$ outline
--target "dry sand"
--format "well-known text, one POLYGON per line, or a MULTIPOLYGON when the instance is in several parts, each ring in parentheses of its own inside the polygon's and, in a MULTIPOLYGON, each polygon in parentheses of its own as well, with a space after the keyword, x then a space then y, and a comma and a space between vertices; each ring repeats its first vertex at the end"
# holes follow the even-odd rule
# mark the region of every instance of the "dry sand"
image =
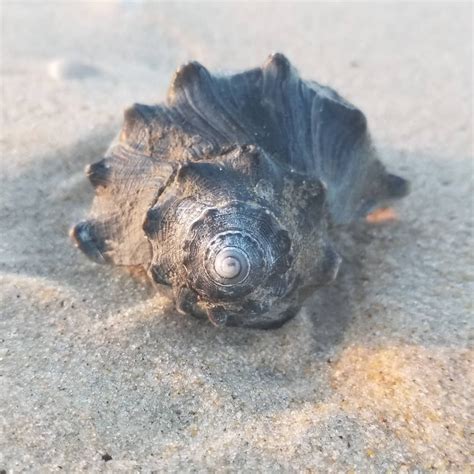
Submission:
POLYGON ((2 3, 1 267, 0 412, 0 468, 9 471, 165 471, 378 472, 388 470, 472 470, 468 428, 473 396, 469 331, 473 327, 472 176, 472 6, 468 4, 336 4, 216 4, 74 3, 44 2, 40 4, 2 3), (345 260, 338 284, 315 295, 301 314, 280 330, 269 332, 233 329, 218 330, 204 323, 178 315, 144 286, 115 269, 93 265, 68 243, 68 226, 84 216, 93 193, 82 172, 85 164, 98 159, 120 126, 122 110, 133 102, 154 103, 162 100, 174 68, 192 58, 215 70, 237 70, 261 64, 271 51, 283 51, 306 76, 331 85, 366 112, 372 134, 389 168, 412 180, 413 193, 396 207, 400 220, 380 226, 358 225, 340 241, 345 260))

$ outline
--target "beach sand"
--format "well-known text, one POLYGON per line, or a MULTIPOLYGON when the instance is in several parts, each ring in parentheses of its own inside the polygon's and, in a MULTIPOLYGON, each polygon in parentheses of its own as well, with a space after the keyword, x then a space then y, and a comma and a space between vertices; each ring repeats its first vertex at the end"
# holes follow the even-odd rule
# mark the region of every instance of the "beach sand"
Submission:
POLYGON ((379 472, 389 470, 470 470, 469 418, 472 413, 472 347, 467 336, 473 325, 472 152, 472 6, 468 4, 188 4, 106 3, 2 3, 0 253, 1 307, 0 364, 0 471, 135 471, 379 472), (160 296, 119 269, 92 264, 68 241, 68 228, 87 214, 93 192, 83 173, 85 165, 99 159, 120 127, 123 109, 135 102, 150 104, 162 101, 175 68, 191 59, 197 60, 213 71, 235 71, 259 65, 275 50, 286 54, 304 76, 332 86, 366 113, 374 140, 388 168, 412 181, 412 193, 396 205, 397 221, 373 225, 358 223, 339 239, 344 261, 337 283, 316 293, 297 317, 278 331, 216 329, 209 324, 176 314, 160 296))

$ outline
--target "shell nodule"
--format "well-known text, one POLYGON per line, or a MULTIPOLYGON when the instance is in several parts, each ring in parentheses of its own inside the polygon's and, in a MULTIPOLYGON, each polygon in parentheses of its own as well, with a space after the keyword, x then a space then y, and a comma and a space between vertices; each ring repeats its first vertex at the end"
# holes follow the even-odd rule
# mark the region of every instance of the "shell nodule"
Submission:
POLYGON ((143 267, 158 288, 170 287, 178 312, 209 319, 214 326, 278 327, 295 315, 312 289, 334 281, 341 259, 332 246, 328 222, 341 224, 365 217, 366 213, 408 193, 408 181, 386 172, 371 142, 364 114, 330 88, 301 78, 285 56, 276 52, 260 67, 230 76, 215 76, 195 61, 178 69, 172 81, 166 102, 155 106, 135 104, 125 111, 123 127, 118 139, 98 162, 87 167, 86 173, 96 192, 90 218, 77 224, 71 231, 71 238, 87 256, 98 263, 143 267))

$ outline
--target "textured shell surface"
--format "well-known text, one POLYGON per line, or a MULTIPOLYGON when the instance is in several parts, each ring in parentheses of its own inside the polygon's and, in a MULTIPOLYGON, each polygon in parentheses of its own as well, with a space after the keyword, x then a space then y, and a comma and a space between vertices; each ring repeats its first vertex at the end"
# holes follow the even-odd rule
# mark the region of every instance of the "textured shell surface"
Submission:
POLYGON ((173 299, 179 312, 209 319, 213 324, 259 328, 277 328, 297 313, 306 298, 316 288, 334 280, 341 260, 330 240, 328 227, 362 218, 371 211, 409 192, 407 181, 386 171, 372 145, 363 113, 330 88, 301 78, 283 54, 273 54, 263 66, 234 75, 216 76, 194 61, 177 70, 164 104, 148 106, 136 104, 125 111, 122 131, 101 160, 87 168, 86 172, 96 192, 89 217, 75 226, 70 232, 77 246, 95 262, 143 268, 160 292, 166 290, 173 299))

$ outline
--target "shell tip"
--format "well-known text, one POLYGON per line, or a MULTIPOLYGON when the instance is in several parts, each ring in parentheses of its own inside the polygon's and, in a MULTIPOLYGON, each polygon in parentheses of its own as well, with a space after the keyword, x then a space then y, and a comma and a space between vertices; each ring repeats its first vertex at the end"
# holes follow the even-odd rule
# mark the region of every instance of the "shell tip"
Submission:
POLYGON ((401 198, 409 194, 410 190, 410 182, 403 178, 392 174, 388 174, 386 180, 386 186, 388 197, 396 199, 401 198))
POLYGON ((175 74, 172 80, 168 93, 168 100, 173 100, 177 91, 185 89, 195 82, 199 81, 202 73, 207 73, 207 69, 198 62, 192 61, 188 63, 183 65, 177 69, 175 74))
POLYGON ((274 68, 280 73, 287 74, 291 71, 292 67, 290 61, 286 57, 286 56, 279 52, 274 53, 270 54, 264 66, 265 69, 274 68))
POLYGON ((74 244, 92 260, 98 263, 106 263, 106 260, 103 254, 103 249, 99 248, 100 246, 97 241, 93 224, 89 221, 81 221, 70 229, 69 235, 74 244))
POLYGON ((103 186, 105 187, 109 181, 110 177, 110 168, 107 164, 105 159, 95 163, 87 165, 85 169, 85 173, 87 177, 91 183, 94 187, 103 186))

